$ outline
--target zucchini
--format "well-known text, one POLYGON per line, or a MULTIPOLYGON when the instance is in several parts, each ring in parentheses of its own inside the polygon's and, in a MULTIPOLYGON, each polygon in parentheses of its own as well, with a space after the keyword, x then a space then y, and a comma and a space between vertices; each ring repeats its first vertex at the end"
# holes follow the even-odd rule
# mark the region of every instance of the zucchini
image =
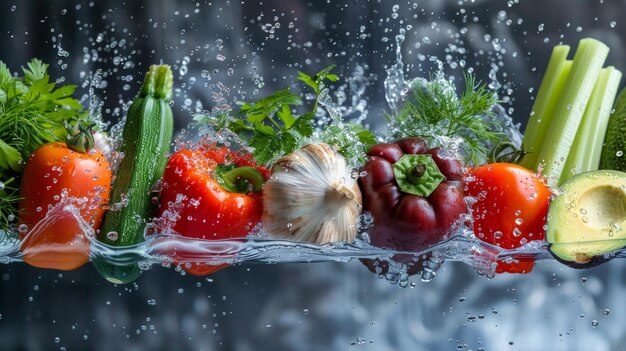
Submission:
MULTIPOLYGON (((129 108, 122 136, 123 142, 121 149, 124 155, 112 187, 109 210, 105 215, 102 227, 98 235, 99 241, 110 246, 125 247, 139 244, 145 240, 146 222, 150 219, 152 210, 151 199, 151 187, 162 177, 167 161, 173 134, 173 115, 170 107, 173 81, 171 68, 166 65, 153 65, 147 74, 138 95, 129 108)), ((138 278, 141 272, 137 263, 128 265, 114 264, 97 258, 94 264, 99 273, 109 281, 118 284, 129 283, 138 278)))

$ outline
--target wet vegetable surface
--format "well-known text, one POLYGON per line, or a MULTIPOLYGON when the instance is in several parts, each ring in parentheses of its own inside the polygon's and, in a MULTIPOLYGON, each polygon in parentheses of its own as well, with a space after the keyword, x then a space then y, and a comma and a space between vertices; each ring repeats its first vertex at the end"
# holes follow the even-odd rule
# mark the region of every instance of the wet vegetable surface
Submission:
MULTIPOLYGON (((414 278, 406 290, 374 277, 357 262, 308 264, 238 265, 218 272, 207 281, 154 265, 133 285, 122 287, 105 283, 90 265, 64 274, 13 263, 1 266, 0 336, 6 349, 130 349, 139 345, 154 349, 231 350, 263 349, 286 350, 380 350, 413 349, 610 350, 619 349, 624 341, 622 303, 624 259, 589 270, 575 271, 543 259, 529 276, 479 277, 469 265, 449 262, 428 285, 414 278)), ((506 111, 523 124, 531 108, 550 49, 560 41, 572 43, 592 32, 598 37, 610 38, 612 50, 608 60, 623 70, 626 59, 623 48, 624 26, 618 15, 626 10, 621 2, 598 1, 582 4, 564 0, 545 2, 541 7, 522 1, 421 1, 408 4, 388 2, 257 2, 187 2, 167 1, 163 4, 87 1, 70 4, 32 1, 7 2, 1 9, 4 39, 1 44, 8 65, 17 68, 35 54, 53 66, 55 76, 80 86, 81 94, 102 97, 104 118, 115 123, 125 114, 120 101, 128 102, 134 96, 143 68, 160 60, 174 65, 177 90, 173 107, 178 131, 185 127, 198 107, 210 109, 244 91, 249 98, 285 87, 285 79, 300 69, 313 72, 335 62, 349 72, 364 69, 363 79, 375 74, 363 96, 345 91, 352 113, 366 110, 373 127, 383 123, 377 119, 387 107, 383 98, 385 70, 395 64, 395 35, 407 28, 402 50, 406 71, 429 72, 441 61, 450 75, 471 67, 479 78, 498 90, 506 111)))
MULTIPOLYGON (((416 138, 405 138, 389 144, 378 144, 368 151, 370 158, 364 166, 365 177, 360 178, 364 196, 364 210, 371 212, 374 220, 374 226, 369 232, 371 243, 376 246, 407 251, 419 251, 437 243, 451 233, 454 224, 466 210, 466 205, 464 200, 463 181, 464 176, 460 162, 453 159, 445 159, 440 156, 438 148, 429 148, 424 140, 416 138), (402 162, 409 157, 416 157, 413 162, 402 162)), ((413 269, 420 270, 419 264, 413 269)))

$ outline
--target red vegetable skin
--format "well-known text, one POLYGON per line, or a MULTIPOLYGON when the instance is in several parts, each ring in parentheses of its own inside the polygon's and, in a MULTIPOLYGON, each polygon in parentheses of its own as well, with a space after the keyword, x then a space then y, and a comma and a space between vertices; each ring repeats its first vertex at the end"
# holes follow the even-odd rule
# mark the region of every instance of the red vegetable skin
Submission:
MULTIPOLYGON (((370 158, 363 168, 367 175, 360 178, 360 184, 363 192, 364 210, 370 212, 374 219, 374 226, 369 232, 372 245, 396 250, 419 251, 436 244, 450 234, 454 224, 467 209, 464 199, 462 166, 458 160, 442 158, 438 152, 440 148, 428 148, 425 140, 418 138, 405 138, 392 143, 375 145, 368 153, 370 158), (404 155, 429 155, 444 178, 428 196, 420 196, 404 192, 397 182, 393 167, 404 155)), ((395 260, 408 261, 410 274, 414 274, 421 270, 421 262, 411 262, 412 258, 408 260, 395 256, 395 260)), ((371 271, 376 271, 372 261, 365 261, 371 271)))
POLYGON ((111 171, 108 162, 102 153, 94 150, 84 153, 71 150, 62 141, 44 145, 35 150, 25 165, 21 182, 21 195, 19 221, 20 226, 26 225, 27 231, 19 233, 22 239, 21 248, 26 263, 36 267, 63 270, 72 270, 78 268, 89 260, 90 243, 75 217, 69 213, 58 210, 54 219, 36 226, 47 215, 49 206, 54 206, 61 200, 64 190, 68 198, 86 198, 87 202, 79 206, 80 215, 95 231, 99 228, 109 196, 111 177, 111 171))
MULTIPOLYGON (((496 163, 473 168, 468 171, 467 195, 476 198, 472 206, 473 226, 475 235, 482 241, 507 249, 515 249, 533 240, 544 240, 546 219, 551 193, 549 189, 537 175, 524 167, 507 163, 496 163)), ((535 261, 530 258, 523 258, 516 262, 510 263, 499 261, 496 268, 496 273, 527 273, 531 271, 535 261)))
MULTIPOLYGON (((175 153, 168 162, 163 177, 163 186, 158 213, 160 230, 172 229, 184 237, 209 240, 219 240, 245 237, 261 219, 263 208, 261 192, 246 191, 242 193, 232 192, 226 189, 216 179, 216 169, 227 162, 239 168, 252 168, 259 172, 263 181, 269 177, 269 170, 256 166, 250 155, 234 152, 225 147, 211 147, 204 150, 186 150, 175 153)), ((184 264, 182 268, 194 275, 206 275, 228 266, 228 264, 212 265, 201 263, 184 264)), ((174 259, 188 257, 190 253, 181 248, 173 248, 171 255, 174 259)))

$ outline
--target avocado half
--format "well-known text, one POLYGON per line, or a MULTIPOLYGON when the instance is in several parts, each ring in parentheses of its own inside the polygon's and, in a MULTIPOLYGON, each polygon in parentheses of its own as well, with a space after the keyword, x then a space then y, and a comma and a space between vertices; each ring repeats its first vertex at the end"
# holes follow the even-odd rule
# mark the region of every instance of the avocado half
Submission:
POLYGON ((626 246, 626 173, 612 170, 601 170, 578 174, 562 184, 560 192, 554 198, 549 206, 547 223, 546 239, 550 245, 549 250, 556 259, 574 268, 588 268, 610 260, 613 256, 611 253, 626 246))

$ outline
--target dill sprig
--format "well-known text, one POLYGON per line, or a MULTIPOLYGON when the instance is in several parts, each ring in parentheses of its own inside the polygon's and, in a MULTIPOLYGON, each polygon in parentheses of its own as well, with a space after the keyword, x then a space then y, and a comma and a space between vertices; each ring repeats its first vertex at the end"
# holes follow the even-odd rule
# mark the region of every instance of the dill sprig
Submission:
POLYGON ((437 141, 442 138, 462 138, 460 148, 471 163, 478 165, 485 162, 490 151, 486 144, 496 142, 499 138, 499 132, 493 131, 491 123, 484 116, 492 116, 492 107, 498 102, 495 94, 487 90, 484 84, 478 84, 473 76, 465 74, 465 89, 459 97, 456 92, 454 84, 442 76, 436 76, 420 86, 414 87, 412 96, 406 99, 403 107, 396 116, 388 116, 389 123, 395 137, 417 136, 426 138, 430 141, 437 141))

